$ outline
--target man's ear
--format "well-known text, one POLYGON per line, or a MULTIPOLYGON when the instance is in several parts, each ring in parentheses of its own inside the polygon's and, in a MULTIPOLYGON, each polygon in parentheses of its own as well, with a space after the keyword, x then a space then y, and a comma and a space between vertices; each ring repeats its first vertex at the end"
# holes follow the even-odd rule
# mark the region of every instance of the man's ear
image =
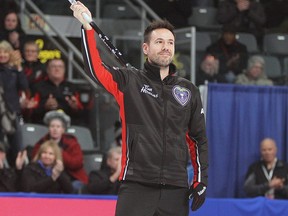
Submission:
POLYGON ((142 48, 144 54, 147 55, 148 51, 148 47, 149 48, 147 43, 143 43, 142 48))

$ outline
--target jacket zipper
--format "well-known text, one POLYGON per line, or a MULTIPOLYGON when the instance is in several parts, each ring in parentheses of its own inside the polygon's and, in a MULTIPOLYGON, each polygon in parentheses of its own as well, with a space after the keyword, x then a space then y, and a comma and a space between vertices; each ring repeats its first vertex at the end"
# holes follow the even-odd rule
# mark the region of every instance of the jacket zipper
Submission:
POLYGON ((160 179, 160 183, 161 185, 165 185, 166 184, 165 180, 163 176, 164 176, 163 172, 165 160, 166 154, 166 128, 167 112, 167 101, 164 88, 165 86, 165 82, 162 82, 162 87, 163 103, 164 107, 163 124, 163 146, 162 161, 161 168, 160 179))

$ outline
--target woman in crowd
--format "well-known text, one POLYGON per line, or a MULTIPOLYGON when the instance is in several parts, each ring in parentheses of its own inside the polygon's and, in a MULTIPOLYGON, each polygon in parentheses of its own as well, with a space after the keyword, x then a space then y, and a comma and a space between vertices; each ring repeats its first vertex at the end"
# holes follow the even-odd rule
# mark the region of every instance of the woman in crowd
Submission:
POLYGON ((4 141, 6 136, 8 141, 7 156, 10 165, 13 166, 15 162, 18 152, 22 150, 21 143, 22 145, 20 129, 19 126, 19 121, 21 118, 21 108, 29 108, 33 106, 35 101, 28 99, 29 93, 29 89, 27 80, 22 70, 21 62, 22 58, 19 50, 13 50, 12 46, 6 41, 0 41, 0 89, 1 121, 0 126, 2 130, 0 130, 0 141, 4 141), (7 111, 16 116, 9 122, 4 123, 2 116, 7 111), (7 126, 7 123, 9 123, 12 125, 10 129, 4 130, 7 126), (26 96, 20 100, 19 95, 19 92, 26 96), (5 111, 2 110, 5 106, 5 111))
POLYGON ((22 175, 22 190, 26 192, 49 193, 72 193, 73 189, 72 185, 69 178, 65 173, 61 154, 61 150, 57 144, 50 140, 43 143, 37 152, 32 162, 28 166, 24 168, 22 175))
POLYGON ((61 150, 63 159, 64 167, 65 170, 71 178, 75 194, 82 186, 88 182, 88 177, 84 169, 83 164, 83 154, 79 144, 76 137, 72 135, 64 133, 70 124, 70 117, 61 110, 55 110, 53 111, 48 111, 44 117, 44 123, 48 125, 49 129, 49 132, 35 144, 32 155, 35 155, 38 150, 43 143, 48 140, 51 140, 58 144, 61 150))
POLYGON ((0 40, 6 40, 11 44, 14 49, 17 49, 22 50, 22 47, 24 43, 26 35, 22 29, 20 20, 17 13, 14 11, 9 11, 6 15, 4 19, 3 26, 3 30, 1 30, 0 36, 0 40))
POLYGON ((265 60, 260 56, 253 56, 249 58, 248 62, 248 66, 247 70, 244 71, 244 73, 238 75, 235 82, 236 84, 249 85, 262 85, 271 86, 273 85, 273 81, 267 78, 266 74, 265 73, 265 60))

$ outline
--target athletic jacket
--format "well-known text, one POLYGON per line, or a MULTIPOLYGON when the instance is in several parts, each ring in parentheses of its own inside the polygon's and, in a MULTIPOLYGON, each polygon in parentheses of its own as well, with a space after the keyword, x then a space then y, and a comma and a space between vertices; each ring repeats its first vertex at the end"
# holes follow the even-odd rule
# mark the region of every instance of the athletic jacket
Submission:
POLYGON ((181 77, 175 76, 175 66, 171 63, 170 70, 170 74, 162 82, 159 68, 146 62, 143 70, 138 70, 134 68, 122 68, 112 67, 108 69, 103 66, 97 49, 93 30, 88 31, 82 30, 82 43, 84 62, 87 74, 114 96, 119 106, 122 125, 122 170, 119 178, 122 180, 137 181, 137 182, 187 187, 188 183, 186 169, 189 150, 194 170, 194 182, 202 182, 207 186, 208 150, 208 146, 206 136, 204 115, 199 92, 197 88, 189 81, 181 77))

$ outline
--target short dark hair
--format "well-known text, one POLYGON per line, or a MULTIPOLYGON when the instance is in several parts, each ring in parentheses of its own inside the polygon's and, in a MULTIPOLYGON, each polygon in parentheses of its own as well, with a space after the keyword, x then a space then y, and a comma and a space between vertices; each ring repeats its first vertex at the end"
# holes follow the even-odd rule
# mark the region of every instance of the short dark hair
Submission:
POLYGON ((151 32, 157 29, 162 29, 160 28, 168 29, 173 35, 175 38, 174 28, 175 30, 174 26, 167 20, 166 19, 162 20, 156 20, 150 23, 147 27, 144 32, 144 43, 145 43, 149 42, 150 38, 151 32))

